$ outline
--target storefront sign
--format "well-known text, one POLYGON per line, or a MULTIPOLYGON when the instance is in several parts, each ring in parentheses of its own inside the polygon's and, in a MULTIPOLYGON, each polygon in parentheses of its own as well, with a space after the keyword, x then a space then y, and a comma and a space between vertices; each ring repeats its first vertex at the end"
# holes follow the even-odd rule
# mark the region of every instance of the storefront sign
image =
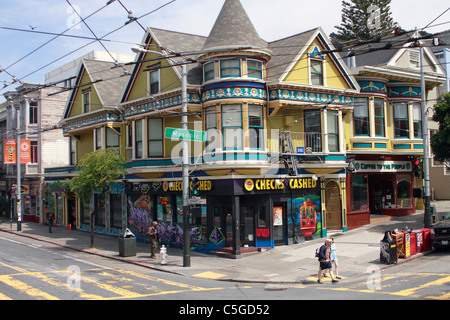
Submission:
POLYGON ((367 161, 354 161, 355 172, 411 172, 412 168, 412 165, 410 161, 367 161))
MULTIPOLYGON (((162 188, 164 192, 170 191, 175 192, 181 192, 183 189, 183 185, 182 181, 173 181, 167 182, 169 181, 164 181, 162 185, 162 188)), ((199 191, 211 191, 212 189, 212 182, 208 180, 199 180, 199 191)), ((191 185, 190 188, 192 189, 191 185)))
POLYGON ((257 179, 255 180, 251 179, 247 179, 244 183, 244 187, 246 191, 250 192, 255 190, 259 191, 274 190, 284 190, 287 185, 291 190, 306 189, 314 189, 317 185, 317 181, 311 178, 296 178, 294 179, 285 180, 283 179, 257 179))
POLYGON ((256 232, 257 234, 258 239, 266 238, 270 238, 270 229, 268 228, 257 228, 256 232))

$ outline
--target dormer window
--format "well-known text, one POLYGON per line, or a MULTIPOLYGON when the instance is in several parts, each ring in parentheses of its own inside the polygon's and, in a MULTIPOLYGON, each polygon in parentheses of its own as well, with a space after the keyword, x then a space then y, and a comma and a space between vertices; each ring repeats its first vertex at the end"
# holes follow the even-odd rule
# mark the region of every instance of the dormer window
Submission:
POLYGON ((82 107, 83 113, 87 113, 91 111, 91 89, 89 88, 82 91, 82 107))

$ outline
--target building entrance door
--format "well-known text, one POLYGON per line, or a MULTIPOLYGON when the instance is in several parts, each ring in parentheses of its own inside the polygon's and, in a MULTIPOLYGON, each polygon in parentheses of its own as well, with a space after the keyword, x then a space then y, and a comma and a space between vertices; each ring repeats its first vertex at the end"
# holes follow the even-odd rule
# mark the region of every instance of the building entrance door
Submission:
POLYGON ((326 217, 326 226, 327 230, 334 230, 342 228, 342 212, 340 192, 339 185, 335 181, 331 181, 326 184, 325 190, 325 195, 326 217))
POLYGON ((254 205, 246 205, 240 207, 240 236, 241 246, 247 245, 250 246, 255 246, 255 223, 254 225, 255 218, 254 209, 254 205))
POLYGON ((287 235, 287 219, 286 208, 284 204, 280 203, 274 203, 273 208, 273 237, 274 245, 286 245, 287 235))

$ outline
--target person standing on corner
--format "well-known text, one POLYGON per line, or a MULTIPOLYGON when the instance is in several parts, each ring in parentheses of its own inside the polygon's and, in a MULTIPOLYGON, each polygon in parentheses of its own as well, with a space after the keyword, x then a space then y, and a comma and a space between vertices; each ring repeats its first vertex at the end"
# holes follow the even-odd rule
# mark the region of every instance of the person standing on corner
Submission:
POLYGON ((157 227, 158 223, 155 221, 153 221, 152 225, 149 229, 149 235, 151 247, 151 258, 156 258, 157 243, 158 237, 158 232, 157 227))
POLYGON ((55 215, 53 211, 48 207, 48 203, 46 201, 46 214, 47 220, 49 227, 49 233, 52 233, 52 226, 55 219, 55 215))
POLYGON ((319 259, 320 265, 318 273, 318 278, 317 282, 321 284, 323 283, 321 279, 322 273, 324 271, 328 270, 332 279, 333 284, 339 281, 335 279, 333 275, 331 258, 330 257, 330 248, 332 243, 332 239, 327 239, 324 245, 320 248, 319 255, 319 259))

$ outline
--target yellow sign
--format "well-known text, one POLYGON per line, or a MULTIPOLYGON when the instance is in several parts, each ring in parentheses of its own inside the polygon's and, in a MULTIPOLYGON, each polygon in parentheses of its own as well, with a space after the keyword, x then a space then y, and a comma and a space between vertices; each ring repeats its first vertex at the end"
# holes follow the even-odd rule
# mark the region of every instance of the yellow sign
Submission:
POLYGON ((311 178, 301 178, 297 179, 291 179, 289 182, 289 187, 292 189, 300 189, 315 188, 317 184, 317 181, 311 178))
MULTIPOLYGON (((170 191, 182 191, 183 189, 183 185, 182 181, 173 181, 169 182, 165 181, 163 183, 163 189, 165 192, 170 191)), ((212 185, 211 181, 205 180, 200 180, 199 183, 199 190, 202 191, 211 191, 212 189, 212 185)), ((192 187, 190 184, 190 188, 192 191, 192 187)))

